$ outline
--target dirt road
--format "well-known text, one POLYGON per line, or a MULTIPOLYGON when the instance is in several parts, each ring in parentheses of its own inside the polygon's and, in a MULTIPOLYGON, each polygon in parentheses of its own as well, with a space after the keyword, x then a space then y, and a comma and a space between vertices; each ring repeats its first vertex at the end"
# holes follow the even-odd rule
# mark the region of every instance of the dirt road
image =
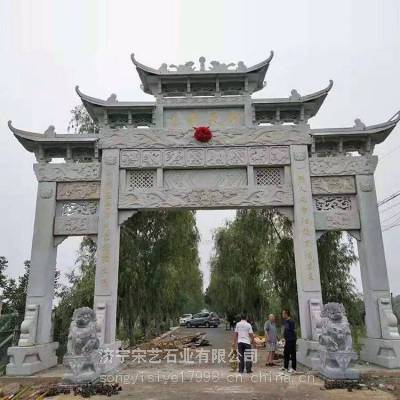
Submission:
MULTIPOLYGON (((144 357, 139 351, 135 353, 136 360, 132 359, 119 373, 103 377, 103 381, 111 383, 119 382, 124 389, 115 399, 156 400, 222 400, 226 399, 233 400, 279 400, 287 399, 294 400, 348 400, 366 400, 370 399, 379 400, 390 400, 395 398, 392 394, 378 390, 356 390, 352 392, 345 390, 323 390, 323 383, 316 377, 301 369, 299 375, 292 375, 282 374, 278 367, 270 368, 265 367, 265 349, 257 351, 257 361, 254 365, 252 374, 240 374, 236 372, 231 372, 227 357, 232 341, 232 332, 225 330, 225 325, 218 328, 180 328, 174 334, 183 336, 200 331, 207 332, 211 346, 196 349, 189 351, 180 349, 175 352, 171 351, 160 360, 160 353, 148 351, 144 357)), ((58 396, 53 399, 76 399, 76 396, 58 396)), ((97 400, 106 398, 101 396, 95 396, 90 399, 97 400)))

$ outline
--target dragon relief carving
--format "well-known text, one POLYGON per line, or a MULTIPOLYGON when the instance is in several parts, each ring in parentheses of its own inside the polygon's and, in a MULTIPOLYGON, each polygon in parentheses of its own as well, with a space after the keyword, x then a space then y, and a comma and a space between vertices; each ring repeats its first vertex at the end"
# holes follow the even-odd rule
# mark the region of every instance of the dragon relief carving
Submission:
MULTIPOLYGON (((217 129, 213 130, 213 138, 207 143, 203 147, 224 146, 280 145, 303 144, 311 144, 311 137, 307 129, 296 125, 276 128, 264 126, 251 128, 240 127, 234 128, 217 129)), ((193 136, 193 129, 171 129, 153 128, 147 129, 127 128, 123 132, 106 127, 103 130, 103 135, 99 141, 99 148, 145 148, 149 147, 153 148, 180 147, 199 147, 199 144, 193 136)))
POLYGON ((314 198, 315 208, 318 211, 334 211, 339 210, 344 211, 348 211, 352 210, 352 196, 321 196, 314 198))
POLYGON ((97 163, 83 163, 47 164, 34 164, 34 171, 39 182, 44 181, 48 182, 53 181, 63 182, 74 181, 95 181, 100 179, 100 172, 101 170, 100 163, 96 162, 97 163))
POLYGON ((122 210, 131 208, 138 209, 171 208, 202 208, 225 207, 248 207, 252 206, 257 207, 279 205, 293 205, 293 194, 291 188, 283 185, 270 187, 266 190, 260 189, 236 188, 218 189, 214 188, 204 189, 182 190, 150 190, 145 192, 129 193, 120 194, 119 206, 122 210))
POLYGON ((329 176, 331 177, 311 177, 312 193, 317 195, 322 194, 351 194, 356 193, 355 181, 353 176, 343 176, 335 177, 329 176))
POLYGON ((374 173, 378 160, 376 156, 345 156, 341 157, 337 156, 338 157, 314 157, 309 160, 310 168, 310 174, 316 176, 343 175, 372 174, 374 173))
POLYGON ((57 200, 92 200, 99 199, 100 195, 100 182, 68 182, 64 183, 57 183, 57 200))

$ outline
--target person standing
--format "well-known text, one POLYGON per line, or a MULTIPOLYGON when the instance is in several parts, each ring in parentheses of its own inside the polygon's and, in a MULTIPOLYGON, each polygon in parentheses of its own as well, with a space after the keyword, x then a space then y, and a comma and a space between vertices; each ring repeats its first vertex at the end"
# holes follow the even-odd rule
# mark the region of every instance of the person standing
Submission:
POLYGON ((239 373, 243 373, 245 368, 247 373, 252 373, 252 366, 251 355, 252 357, 251 348, 251 344, 253 343, 254 337, 252 326, 248 323, 246 319, 246 315, 242 314, 241 316, 241 320, 236 324, 234 336, 234 346, 237 347, 239 355, 239 373))
POLYGON ((284 366, 282 369, 287 372, 292 373, 296 372, 296 344, 297 338, 295 328, 295 322, 291 319, 289 310, 286 309, 282 312, 284 332, 283 335, 285 340, 284 351, 284 366), (289 362, 291 359, 291 367, 289 370, 289 362))
POLYGON ((267 321, 265 322, 264 327, 266 342, 267 357, 266 360, 266 366, 275 366, 274 361, 273 363, 277 344, 277 331, 274 314, 270 314, 267 321))

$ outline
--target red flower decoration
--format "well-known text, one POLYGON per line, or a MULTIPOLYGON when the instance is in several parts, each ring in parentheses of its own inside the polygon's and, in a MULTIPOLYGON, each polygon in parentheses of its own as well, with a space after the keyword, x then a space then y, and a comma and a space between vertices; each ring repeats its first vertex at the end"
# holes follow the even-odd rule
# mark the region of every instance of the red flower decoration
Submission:
POLYGON ((209 127, 203 126, 199 126, 201 127, 194 127, 195 133, 194 132, 194 137, 196 140, 200 142, 205 142, 203 143, 210 141, 213 135, 209 127))

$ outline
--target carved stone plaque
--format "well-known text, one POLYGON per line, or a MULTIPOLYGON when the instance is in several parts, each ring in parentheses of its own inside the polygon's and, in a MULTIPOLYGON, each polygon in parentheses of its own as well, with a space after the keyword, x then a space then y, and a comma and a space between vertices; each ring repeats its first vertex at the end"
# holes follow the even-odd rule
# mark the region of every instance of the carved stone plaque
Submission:
POLYGON ((44 181, 55 181, 59 182, 78 181, 93 181, 100 180, 100 174, 101 168, 100 163, 96 162, 97 163, 83 163, 47 164, 34 164, 34 171, 39 182, 44 181))
POLYGON ((70 182, 66 183, 57 183, 57 200, 94 200, 100 198, 100 182, 70 182))
POLYGON ((247 170, 243 168, 241 169, 217 169, 195 170, 164 170, 164 189, 170 189, 182 190, 191 189, 220 188, 247 187, 247 170))
POLYGON ((352 194, 356 193, 355 181, 353 176, 341 176, 337 177, 329 176, 327 177, 312 177, 311 180, 312 189, 312 193, 316 195, 325 194, 352 194))
POLYGON ((339 210, 328 212, 315 211, 314 214, 315 222, 315 226, 316 230, 356 230, 360 229, 360 220, 358 212, 353 211, 347 212, 339 210))
POLYGON ((373 174, 377 165, 378 158, 375 156, 345 156, 339 157, 318 157, 310 158, 310 174, 314 176, 344 175, 373 174))
POLYGON ((236 107, 229 109, 219 109, 218 111, 214 109, 181 109, 164 109, 164 126, 167 128, 191 128, 195 126, 210 126, 211 128, 220 127, 238 127, 244 125, 244 109, 236 107))
POLYGON ((90 235, 97 234, 98 228, 98 216, 60 216, 55 218, 54 229, 54 235, 70 236, 74 236, 90 235))

